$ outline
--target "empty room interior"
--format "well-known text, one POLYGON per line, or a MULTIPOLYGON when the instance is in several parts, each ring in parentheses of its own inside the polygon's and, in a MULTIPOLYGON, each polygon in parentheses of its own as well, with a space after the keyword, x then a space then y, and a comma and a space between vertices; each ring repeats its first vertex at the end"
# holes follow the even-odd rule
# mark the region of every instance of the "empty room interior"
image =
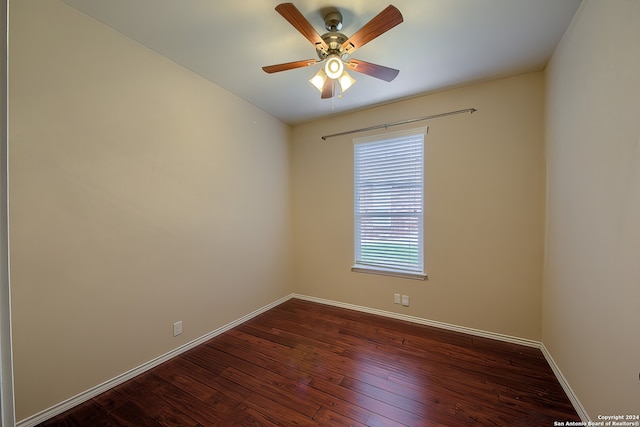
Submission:
POLYGON ((349 37, 390 4, 383 1, 299 1, 277 12, 278 1, 192 1, 8 0, 8 67, 8 158, 8 260, 10 268, 2 289, 10 292, 10 324, 4 316, 3 335, 10 333, 11 359, 3 358, 3 370, 12 369, 12 388, 2 388, 4 401, 13 400, 14 408, 2 407, 21 426, 35 426, 188 350, 284 304, 305 303, 454 331, 540 350, 582 422, 610 422, 612 415, 639 426, 640 402, 640 64, 640 0, 508 0, 394 2, 404 20, 353 54, 355 61, 343 65, 355 82, 351 88, 334 86, 328 98, 308 82, 326 61, 288 20, 298 9, 319 34, 325 32, 322 14, 335 8, 342 13, 341 31, 349 37), (361 141, 419 131, 424 137, 420 277, 359 268, 354 206, 354 149, 361 141), (399 70, 384 82, 355 58, 399 70), (314 58, 297 69, 267 73, 262 66, 314 58))

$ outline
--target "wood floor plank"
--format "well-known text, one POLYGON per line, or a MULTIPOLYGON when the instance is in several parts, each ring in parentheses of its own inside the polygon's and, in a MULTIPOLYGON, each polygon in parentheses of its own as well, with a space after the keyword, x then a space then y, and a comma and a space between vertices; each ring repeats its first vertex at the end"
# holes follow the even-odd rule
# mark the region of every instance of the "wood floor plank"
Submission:
POLYGON ((364 427, 368 424, 361 423, 333 411, 322 406, 313 418, 317 425, 324 426, 341 426, 360 427, 364 427))
POLYGON ((580 420, 540 350, 518 345, 296 299, 291 299, 177 357, 42 424, 46 426, 185 426, 198 427, 214 425, 235 426, 372 426, 553 425, 554 421, 580 420))
MULTIPOLYGON (((109 415, 114 418, 119 426, 134 427, 163 427, 154 417, 149 414, 142 408, 132 401, 129 401, 112 412, 109 415)), ((98 420, 89 418, 84 418, 81 425, 101 425, 102 420, 98 420)))
POLYGON ((139 407, 144 408, 145 412, 159 424, 163 426, 198 426, 197 422, 182 412, 176 409, 160 396, 148 390, 148 382, 135 379, 102 394, 93 399, 97 404, 107 412, 117 414, 120 420, 126 419, 126 415, 119 409, 128 403, 133 402, 139 407))
POLYGON ((221 375, 233 382, 247 384, 252 384, 251 388, 261 395, 268 398, 275 403, 290 408, 292 414, 300 413, 305 415, 310 418, 319 410, 321 405, 316 401, 306 398, 309 394, 313 394, 307 385, 303 383, 299 383, 276 376, 271 377, 267 371, 263 372, 262 375, 256 375, 239 370, 232 367, 224 371, 221 375))
POLYGON ((184 373, 195 381, 201 382, 234 400, 238 402, 242 402, 247 397, 252 394, 251 390, 240 385, 229 381, 218 374, 215 374, 183 357, 176 358, 176 362, 184 373))
POLYGON ((311 376, 301 369, 298 363, 283 363, 283 360, 287 360, 287 354, 295 358, 287 347, 281 348, 275 348, 264 345, 261 339, 252 339, 251 335, 239 333, 239 336, 229 335, 224 343, 221 341, 212 346, 216 351, 224 353, 217 356, 220 360, 230 361, 239 359, 273 373, 289 378, 308 383, 311 381, 311 376), (260 348, 261 350, 259 354, 255 352, 255 348, 260 348))
POLYGON ((308 416, 296 411, 292 411, 289 407, 279 404, 272 399, 260 393, 254 393, 246 399, 243 403, 249 409, 251 414, 258 419, 266 421, 271 424, 282 426, 321 426, 318 422, 314 420, 317 410, 312 416, 308 416))
MULTIPOLYGON (((362 407, 367 410, 405 425, 420 425, 424 414, 420 411, 413 412, 376 399, 367 395, 355 392, 336 384, 317 378, 312 381, 311 386, 316 389, 322 391, 326 394, 354 405, 362 407)), ((441 410, 441 413, 446 412, 441 410)))
POLYGON ((101 409, 96 403, 90 400, 79 405, 71 411, 66 414, 54 418, 40 425, 43 426, 69 426, 78 427, 92 425, 110 427, 118 427, 127 426, 133 424, 124 424, 120 422, 115 418, 101 409))

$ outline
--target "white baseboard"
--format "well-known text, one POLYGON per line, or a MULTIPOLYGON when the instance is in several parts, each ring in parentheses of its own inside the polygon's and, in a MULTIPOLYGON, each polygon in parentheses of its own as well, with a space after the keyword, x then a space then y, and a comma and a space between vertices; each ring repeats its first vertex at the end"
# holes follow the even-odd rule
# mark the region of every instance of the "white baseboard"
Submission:
POLYGON ((572 389, 551 355, 542 342, 540 348, 544 356, 566 394, 582 421, 587 424, 591 421, 590 417, 572 389))
POLYGON ((292 293, 206 334, 135 368, 36 414, 18 422, 16 427, 33 427, 70 409, 157 366, 164 362, 189 350, 275 307, 292 298, 368 313, 410 322, 497 340, 540 349, 582 421, 586 422, 590 420, 585 410, 542 342, 535 341, 507 335, 475 329, 377 309, 298 294, 292 293))
POLYGON ((107 381, 36 414, 20 421, 16 425, 16 427, 33 427, 74 407, 151 369, 170 359, 183 353, 247 321, 292 298, 292 293, 252 312, 179 347, 107 381))

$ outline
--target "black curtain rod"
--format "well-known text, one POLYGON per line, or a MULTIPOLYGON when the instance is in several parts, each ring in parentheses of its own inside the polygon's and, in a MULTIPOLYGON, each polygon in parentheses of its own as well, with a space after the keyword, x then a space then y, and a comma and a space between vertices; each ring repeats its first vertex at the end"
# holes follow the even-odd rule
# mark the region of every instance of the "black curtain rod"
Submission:
POLYGON ((329 138, 355 133, 384 128, 416 122, 421 121, 437 118, 458 114, 464 113, 468 113, 472 114, 473 112, 477 111, 474 107, 465 109, 444 113, 400 121, 378 125, 368 127, 359 129, 342 132, 329 135, 322 136, 321 138, 326 141, 329 138))

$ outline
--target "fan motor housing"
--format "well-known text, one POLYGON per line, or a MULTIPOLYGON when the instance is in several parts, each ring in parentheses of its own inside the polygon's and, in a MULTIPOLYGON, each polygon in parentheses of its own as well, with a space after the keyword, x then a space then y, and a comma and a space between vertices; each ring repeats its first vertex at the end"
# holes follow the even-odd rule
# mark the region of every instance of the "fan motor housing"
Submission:
POLYGON ((348 37, 338 31, 342 28, 342 14, 337 10, 332 10, 324 15, 325 28, 329 31, 321 36, 321 37, 328 47, 326 49, 318 45, 316 48, 317 54, 320 60, 324 60, 330 55, 336 55, 341 56, 343 60, 346 59, 346 53, 341 51, 341 47, 344 42, 348 40, 348 37))
POLYGON ((328 49, 324 49, 321 47, 317 47, 316 49, 319 59, 324 60, 328 56, 332 54, 336 54, 340 56, 347 55, 343 52, 340 49, 343 43, 348 40, 347 36, 341 33, 337 32, 329 32, 322 35, 321 38, 324 40, 328 47, 328 49))

